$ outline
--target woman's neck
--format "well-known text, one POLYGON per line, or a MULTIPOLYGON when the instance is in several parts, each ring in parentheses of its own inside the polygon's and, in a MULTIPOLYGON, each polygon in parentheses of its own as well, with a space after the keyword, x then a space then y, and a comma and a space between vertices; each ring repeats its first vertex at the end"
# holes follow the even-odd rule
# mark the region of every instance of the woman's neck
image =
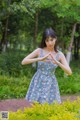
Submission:
POLYGON ((44 48, 44 50, 46 50, 48 52, 55 52, 54 48, 52 49, 48 48, 44 48))

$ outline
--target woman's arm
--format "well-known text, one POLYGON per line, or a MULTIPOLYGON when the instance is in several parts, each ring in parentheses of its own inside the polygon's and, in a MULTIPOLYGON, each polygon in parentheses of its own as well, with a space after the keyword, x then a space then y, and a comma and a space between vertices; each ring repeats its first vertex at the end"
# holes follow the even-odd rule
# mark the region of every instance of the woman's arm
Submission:
POLYGON ((54 60, 54 57, 51 55, 53 58, 53 59, 57 65, 61 67, 64 71, 66 73, 69 75, 73 74, 72 73, 72 72, 65 57, 63 53, 60 53, 60 58, 58 62, 55 58, 54 60), (60 61, 60 62, 59 63, 59 61, 60 61))
POLYGON ((40 58, 35 58, 33 57, 38 57, 40 50, 40 48, 38 48, 35 50, 23 59, 21 63, 22 65, 29 64, 34 62, 39 61, 40 58))
POLYGON ((35 50, 23 59, 21 63, 23 65, 33 63, 39 61, 45 61, 45 60, 49 55, 50 53, 46 55, 43 57, 38 57, 40 53, 40 48, 38 48, 35 50), (35 58, 36 57, 38 58, 35 58))

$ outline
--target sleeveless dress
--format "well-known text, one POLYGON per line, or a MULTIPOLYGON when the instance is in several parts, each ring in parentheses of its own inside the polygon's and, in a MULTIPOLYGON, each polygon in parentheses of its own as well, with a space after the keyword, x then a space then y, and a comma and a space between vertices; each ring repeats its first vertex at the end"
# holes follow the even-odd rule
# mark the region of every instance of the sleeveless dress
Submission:
MULTIPOLYGON (((26 100, 31 101, 29 102, 34 102, 36 101, 42 104, 46 102, 50 104, 54 102, 54 101, 58 101, 56 102, 61 103, 60 93, 59 90, 58 83, 56 79, 55 73, 55 69, 56 69, 58 65, 55 64, 51 62, 38 61, 38 64, 37 71, 34 75, 31 81, 28 91, 26 95, 26 100)), ((40 48, 40 56, 38 57, 42 57, 44 56, 43 51, 44 50, 40 48)), ((59 52, 60 54, 59 50, 56 56, 57 61, 59 57, 59 52)))

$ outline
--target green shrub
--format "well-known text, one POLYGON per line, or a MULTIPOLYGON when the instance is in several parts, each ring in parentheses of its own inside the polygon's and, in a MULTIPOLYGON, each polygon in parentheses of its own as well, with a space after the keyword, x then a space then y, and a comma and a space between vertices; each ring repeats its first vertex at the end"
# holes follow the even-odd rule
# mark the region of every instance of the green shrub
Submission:
POLYGON ((21 64, 22 59, 27 55, 25 52, 21 51, 15 51, 17 50, 13 51, 9 51, 5 53, 0 54, 0 73, 1 75, 5 75, 16 76, 17 77, 21 75, 29 75, 35 71, 35 70, 36 69, 32 68, 32 64, 27 65, 23 66, 21 64))
POLYGON ((26 94, 27 90, 29 86, 30 80, 30 78, 25 77, 27 76, 17 77, 4 76, 0 76, 0 99, 4 99, 17 98, 24 98, 26 94))
POLYGON ((63 104, 58 104, 56 101, 55 103, 50 105, 47 103, 41 104, 35 103, 32 108, 24 108, 24 111, 19 110, 16 112, 10 112, 9 116, 9 120, 80 120, 80 98, 78 98, 77 101, 75 101, 71 102, 67 100, 68 101, 61 103, 63 104))

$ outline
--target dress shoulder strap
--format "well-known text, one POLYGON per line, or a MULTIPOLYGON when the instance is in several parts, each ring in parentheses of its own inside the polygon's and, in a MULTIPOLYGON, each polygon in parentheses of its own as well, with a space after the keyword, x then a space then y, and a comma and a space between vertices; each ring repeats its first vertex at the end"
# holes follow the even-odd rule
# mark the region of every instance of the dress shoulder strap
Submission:
POLYGON ((56 56, 56 59, 59 60, 60 54, 61 53, 58 49, 58 52, 56 56))
POLYGON ((42 57, 43 55, 43 50, 44 49, 40 48, 40 55, 38 56, 42 57))

